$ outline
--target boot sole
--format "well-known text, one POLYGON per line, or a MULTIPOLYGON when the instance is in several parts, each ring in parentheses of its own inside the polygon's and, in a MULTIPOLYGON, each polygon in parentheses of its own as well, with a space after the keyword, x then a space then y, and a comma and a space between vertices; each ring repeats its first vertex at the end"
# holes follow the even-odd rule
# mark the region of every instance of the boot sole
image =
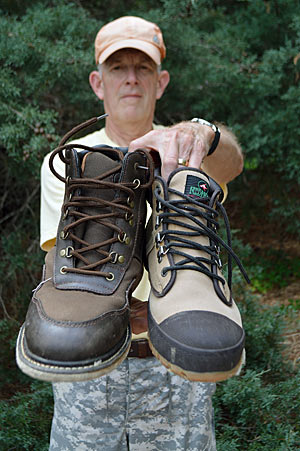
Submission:
POLYGON ((24 341, 25 327, 23 325, 19 333, 16 346, 16 361, 19 368, 27 375, 33 378, 48 382, 75 382, 86 381, 94 379, 104 375, 110 372, 120 365, 125 359, 129 353, 131 342, 131 332, 129 328, 128 329, 123 343, 121 347, 116 353, 105 360, 98 358, 91 364, 85 365, 67 366, 61 365, 45 364, 33 359, 26 351, 26 347, 24 341))
POLYGON ((206 372, 200 373, 186 370, 170 362, 163 357, 155 348, 149 338, 149 346, 153 354, 167 369, 171 371, 175 374, 187 380, 194 382, 215 382, 213 383, 224 381, 234 376, 239 374, 242 367, 245 362, 245 350, 243 350, 240 361, 238 363, 235 367, 228 371, 218 372, 206 372))

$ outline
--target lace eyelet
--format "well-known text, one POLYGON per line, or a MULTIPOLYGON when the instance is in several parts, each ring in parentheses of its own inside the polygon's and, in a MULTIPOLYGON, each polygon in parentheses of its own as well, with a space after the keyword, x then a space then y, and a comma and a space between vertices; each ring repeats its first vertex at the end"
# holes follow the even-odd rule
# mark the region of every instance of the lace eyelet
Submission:
POLYGON ((109 256, 111 259, 111 263, 115 264, 118 260, 118 254, 116 252, 112 251, 113 252, 110 252, 109 256))
POLYGON ((166 255, 169 251, 169 247, 168 249, 165 245, 160 245, 157 253, 158 262, 161 263, 162 259, 162 257, 166 255))
POLYGON ((129 198, 131 197, 128 197, 127 200, 127 205, 131 208, 135 207, 134 206, 134 201, 129 198))
POLYGON ((60 238, 63 240, 67 239, 69 235, 69 232, 65 232, 63 229, 60 233, 60 238))
POLYGON ((60 273, 63 275, 67 274, 67 270, 66 272, 67 267, 66 266, 62 266, 60 269, 60 273))
POLYGON ((118 234, 118 241, 122 243, 124 243, 126 240, 127 236, 125 232, 122 232, 118 234))
POLYGON ((72 257, 72 254, 71 254, 74 250, 75 249, 71 246, 66 247, 68 248, 62 249, 61 248, 60 255, 61 257, 70 258, 72 257))
POLYGON ((63 214, 62 219, 63 221, 67 218, 69 213, 69 209, 66 209, 65 213, 63 214))
POLYGON ((215 260, 215 262, 220 270, 223 268, 222 262, 220 258, 218 256, 215 260))
POLYGON ((165 236, 166 235, 162 235, 162 237, 160 232, 158 232, 155 237, 156 248, 157 247, 158 247, 163 240, 164 240, 165 236))
POLYGON ((134 179, 133 182, 136 186, 133 188, 134 190, 139 188, 141 184, 140 180, 138 179, 134 179))
POLYGON ((162 221, 162 219, 158 214, 156 217, 155 225, 155 229, 157 229, 160 225, 162 221))
POLYGON ((110 271, 109 276, 106 277, 106 280, 111 281, 113 281, 115 277, 113 273, 111 272, 110 271))
POLYGON ((162 210, 162 206, 160 201, 156 201, 156 212, 158 212, 162 210))
POLYGON ((135 162, 134 166, 134 170, 137 172, 138 169, 148 170, 147 171, 150 169, 146 166, 142 166, 140 163, 136 162, 135 162))

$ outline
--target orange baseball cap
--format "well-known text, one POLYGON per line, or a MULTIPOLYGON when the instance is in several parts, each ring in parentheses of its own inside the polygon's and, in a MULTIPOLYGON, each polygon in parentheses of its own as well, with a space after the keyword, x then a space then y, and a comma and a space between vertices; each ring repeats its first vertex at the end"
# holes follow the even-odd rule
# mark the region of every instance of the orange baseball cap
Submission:
POLYGON ((166 49, 163 41, 163 37, 160 28, 155 24, 138 17, 130 16, 124 16, 105 25, 101 28, 96 37, 95 44, 95 56, 96 64, 102 64, 110 55, 119 50, 125 48, 133 48, 141 51, 147 54, 158 65, 160 65, 166 54, 166 49))

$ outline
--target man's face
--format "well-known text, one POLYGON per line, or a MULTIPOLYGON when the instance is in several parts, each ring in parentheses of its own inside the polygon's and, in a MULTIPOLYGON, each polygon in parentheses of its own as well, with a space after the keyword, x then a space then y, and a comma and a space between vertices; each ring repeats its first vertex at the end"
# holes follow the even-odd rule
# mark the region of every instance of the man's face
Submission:
POLYGON ((153 118, 156 100, 161 97, 163 90, 161 90, 159 79, 160 79, 155 62, 145 54, 140 51, 132 49, 123 49, 116 52, 108 58, 102 66, 102 84, 101 82, 102 91, 99 96, 104 102, 104 107, 106 112, 112 120, 130 122, 148 120, 153 118))

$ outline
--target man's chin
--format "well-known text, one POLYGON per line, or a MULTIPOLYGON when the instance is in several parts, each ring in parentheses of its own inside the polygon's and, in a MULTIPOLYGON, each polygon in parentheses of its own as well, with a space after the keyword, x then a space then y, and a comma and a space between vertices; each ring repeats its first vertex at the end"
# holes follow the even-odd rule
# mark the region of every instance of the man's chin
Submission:
POLYGON ((143 111, 139 108, 132 106, 131 106, 124 108, 124 109, 122 113, 122 120, 125 122, 138 122, 142 120, 147 116, 144 111, 143 111))

